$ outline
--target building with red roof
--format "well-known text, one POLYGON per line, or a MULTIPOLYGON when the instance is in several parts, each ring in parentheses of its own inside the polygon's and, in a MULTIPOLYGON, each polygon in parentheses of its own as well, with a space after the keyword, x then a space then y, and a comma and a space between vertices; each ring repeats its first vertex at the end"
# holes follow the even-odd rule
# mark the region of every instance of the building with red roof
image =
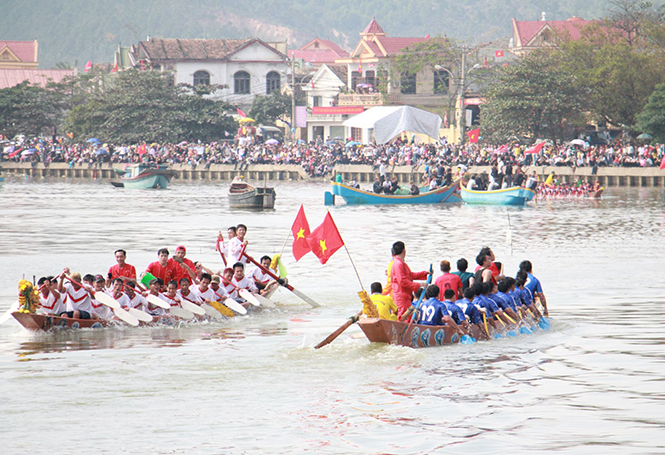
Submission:
POLYGON ((298 49, 288 51, 289 58, 294 58, 310 64, 314 67, 318 67, 323 64, 330 65, 334 65, 337 59, 348 58, 349 52, 345 50, 331 40, 325 40, 318 37, 298 49))
POLYGON ((31 41, 4 41, 0 40, 0 89, 12 87, 17 85, 25 81, 29 81, 33 85, 45 86, 48 82, 59 82, 64 78, 75 74, 75 70, 46 70, 38 69, 38 44, 37 40, 31 41))
POLYGON ((587 27, 593 24, 601 24, 603 21, 595 20, 587 20, 577 17, 572 17, 566 20, 558 21, 547 21, 544 12, 540 21, 522 21, 512 20, 512 27, 513 35, 511 40, 512 44, 509 50, 516 55, 521 57, 534 50, 550 47, 556 47, 563 40, 577 40, 581 38, 584 31, 587 27))

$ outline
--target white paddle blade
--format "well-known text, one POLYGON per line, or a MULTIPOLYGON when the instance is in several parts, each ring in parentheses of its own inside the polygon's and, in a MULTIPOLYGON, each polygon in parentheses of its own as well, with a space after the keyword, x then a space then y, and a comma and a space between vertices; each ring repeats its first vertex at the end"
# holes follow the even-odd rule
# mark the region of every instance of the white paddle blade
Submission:
POLYGON ((165 309, 169 309, 171 308, 169 304, 163 300, 156 296, 152 294, 148 294, 147 298, 148 302, 155 306, 165 309))
POLYGON ((189 302, 185 300, 182 300, 181 303, 182 308, 187 310, 188 311, 197 315, 201 315, 201 316, 205 314, 205 311, 199 306, 193 303, 189 302))
POLYGON ((151 323, 153 321, 152 316, 145 312, 137 309, 135 308, 128 308, 127 312, 137 318, 139 321, 147 323, 151 323))
POLYGON ((206 315, 214 319, 222 319, 223 317, 221 313, 207 303, 203 303, 200 307, 204 310, 206 315))
POLYGON ((170 314, 179 318, 189 320, 194 318, 194 314, 191 312, 180 307, 171 307, 170 310, 170 314))
POLYGON ((258 294, 254 296, 254 297, 262 304, 260 305, 266 308, 275 308, 277 307, 275 303, 271 300, 262 295, 258 294))
POLYGON ((225 305, 232 310, 238 313, 243 315, 247 313, 247 310, 240 304, 234 300, 230 298, 229 298, 224 301, 224 305, 225 305))
POLYGON ((99 302, 115 310, 120 308, 120 304, 114 299, 112 297, 105 293, 100 291, 95 293, 95 299, 99 302))
POLYGON ((298 290, 294 288, 292 290, 293 293, 307 303, 314 308, 320 307, 321 305, 309 297, 298 290))
POLYGON ((20 306, 20 304, 18 300, 17 299, 10 307, 0 318, 0 324, 4 323, 5 322, 11 318, 12 313, 18 310, 20 306))
POLYGON ((259 300, 250 292, 246 289, 240 289, 239 292, 240 296, 246 300, 248 302, 254 306, 258 306, 257 307, 261 306, 261 304, 259 300))
POLYGON ((113 310, 115 315, 120 319, 130 325, 134 326, 138 326, 139 324, 139 320, 134 316, 122 308, 118 306, 118 308, 114 308, 113 310))

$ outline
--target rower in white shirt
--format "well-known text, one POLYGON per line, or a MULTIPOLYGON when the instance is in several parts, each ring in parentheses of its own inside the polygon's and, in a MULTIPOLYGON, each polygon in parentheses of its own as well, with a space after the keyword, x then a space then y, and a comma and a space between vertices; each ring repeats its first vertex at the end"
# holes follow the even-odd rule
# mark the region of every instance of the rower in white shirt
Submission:
POLYGON ((200 302, 207 302, 216 301, 215 293, 209 286, 213 277, 207 273, 203 273, 200 280, 198 285, 193 283, 189 288, 192 294, 196 295, 199 299, 200 302))
POLYGON ((93 310, 90 292, 92 288, 88 288, 83 286, 91 286, 81 283, 81 273, 75 272, 70 274, 69 268, 65 268, 59 282, 58 291, 65 296, 65 311, 61 315, 69 318, 92 319, 98 319, 93 310), (71 281, 64 282, 66 277, 71 281))
POLYGON ((123 292, 124 287, 122 278, 117 278, 112 281, 112 289, 110 293, 111 297, 119 303, 122 308, 126 310, 132 307, 131 300, 128 295, 123 292))
POLYGON ((239 224, 236 228, 237 236, 231 239, 227 242, 227 260, 229 264, 234 264, 241 261, 244 265, 248 263, 247 258, 241 253, 247 248, 248 242, 245 238, 247 227, 243 224, 239 224))
MULTIPOLYGON (((253 280, 261 295, 269 297, 280 284, 260 267, 257 267, 247 274, 247 277, 253 280)), ((275 275, 278 275, 278 271, 270 268, 271 258, 266 255, 260 258, 260 263, 263 268, 267 270, 272 270, 275 275)))
MULTIPOLYGON (((113 318, 114 314, 111 308, 103 304, 97 300, 93 298, 92 303, 93 311, 100 319, 109 320, 113 318)), ((104 286, 106 281, 102 275, 97 275, 96 274, 93 287, 96 294, 98 292, 106 293, 110 296, 110 293, 105 292, 104 286)))
MULTIPOLYGON (((232 282, 238 289, 238 290, 245 289, 255 294, 258 293, 258 289, 253 280, 244 274, 244 264, 240 262, 236 262, 233 267, 234 273, 233 277, 232 282)), ((233 297, 237 300, 242 297, 233 297)))
POLYGON ((200 305, 202 302, 201 298, 196 294, 190 290, 190 282, 188 278, 181 278, 180 283, 180 288, 177 292, 177 296, 181 299, 197 305, 200 305))
POLYGON ((65 306, 63 301, 63 297, 57 290, 57 284, 53 281, 52 277, 43 277, 39 279, 38 284, 40 292, 40 303, 43 313, 58 315, 65 311, 65 306))
POLYGON ((150 305, 146 298, 140 293, 135 291, 135 284, 131 282, 124 283, 124 289, 127 296, 130 300, 131 308, 133 308, 147 313, 151 313, 149 307, 150 305))

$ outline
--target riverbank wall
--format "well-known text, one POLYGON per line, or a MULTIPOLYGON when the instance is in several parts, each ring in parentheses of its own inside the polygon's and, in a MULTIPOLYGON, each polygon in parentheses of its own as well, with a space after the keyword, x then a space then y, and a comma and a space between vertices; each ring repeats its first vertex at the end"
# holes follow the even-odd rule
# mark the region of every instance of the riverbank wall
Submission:
MULTIPOLYGON (((601 185, 607 187, 665 187, 665 171, 655 167, 642 168, 638 167, 599 167, 594 174, 592 167, 575 168, 550 166, 533 166, 524 169, 528 175, 535 170, 542 179, 554 171, 560 180, 572 184, 580 180, 593 183, 598 180, 601 185)), ((208 168, 185 165, 176 165, 171 167, 176 173, 173 180, 194 181, 229 181, 238 176, 242 176, 251 181, 326 181, 332 179, 330 173, 326 178, 309 176, 301 166, 297 165, 250 165, 246 168, 230 165, 212 165, 208 168)), ((49 178, 101 179, 110 180, 117 178, 117 173, 111 165, 107 163, 90 165, 86 164, 71 166, 67 163, 51 163, 48 167, 41 163, 26 163, 2 162, 0 169, 5 175, 22 176, 29 178, 49 178)), ((376 167, 368 165, 336 165, 333 169, 333 174, 341 174, 343 181, 348 182, 355 180, 360 184, 373 182, 378 173, 376 167)), ((409 166, 386 166, 386 172, 389 177, 396 176, 401 183, 408 183, 412 181, 420 185, 424 180, 424 167, 416 168, 409 166)), ((478 166, 468 169, 471 174, 489 171, 489 166, 478 166)), ((115 164, 116 168, 121 169, 122 165, 115 164)))

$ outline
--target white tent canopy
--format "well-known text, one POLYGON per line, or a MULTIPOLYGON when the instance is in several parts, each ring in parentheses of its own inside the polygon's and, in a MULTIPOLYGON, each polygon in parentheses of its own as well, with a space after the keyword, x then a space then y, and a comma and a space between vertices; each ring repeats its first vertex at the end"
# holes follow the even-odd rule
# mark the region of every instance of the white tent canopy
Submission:
POLYGON ((439 139, 439 132, 442 122, 441 117, 435 114, 409 106, 378 106, 370 109, 345 121, 343 126, 365 129, 374 129, 374 135, 376 142, 382 144, 389 141, 405 131, 424 134, 435 139, 439 139))

